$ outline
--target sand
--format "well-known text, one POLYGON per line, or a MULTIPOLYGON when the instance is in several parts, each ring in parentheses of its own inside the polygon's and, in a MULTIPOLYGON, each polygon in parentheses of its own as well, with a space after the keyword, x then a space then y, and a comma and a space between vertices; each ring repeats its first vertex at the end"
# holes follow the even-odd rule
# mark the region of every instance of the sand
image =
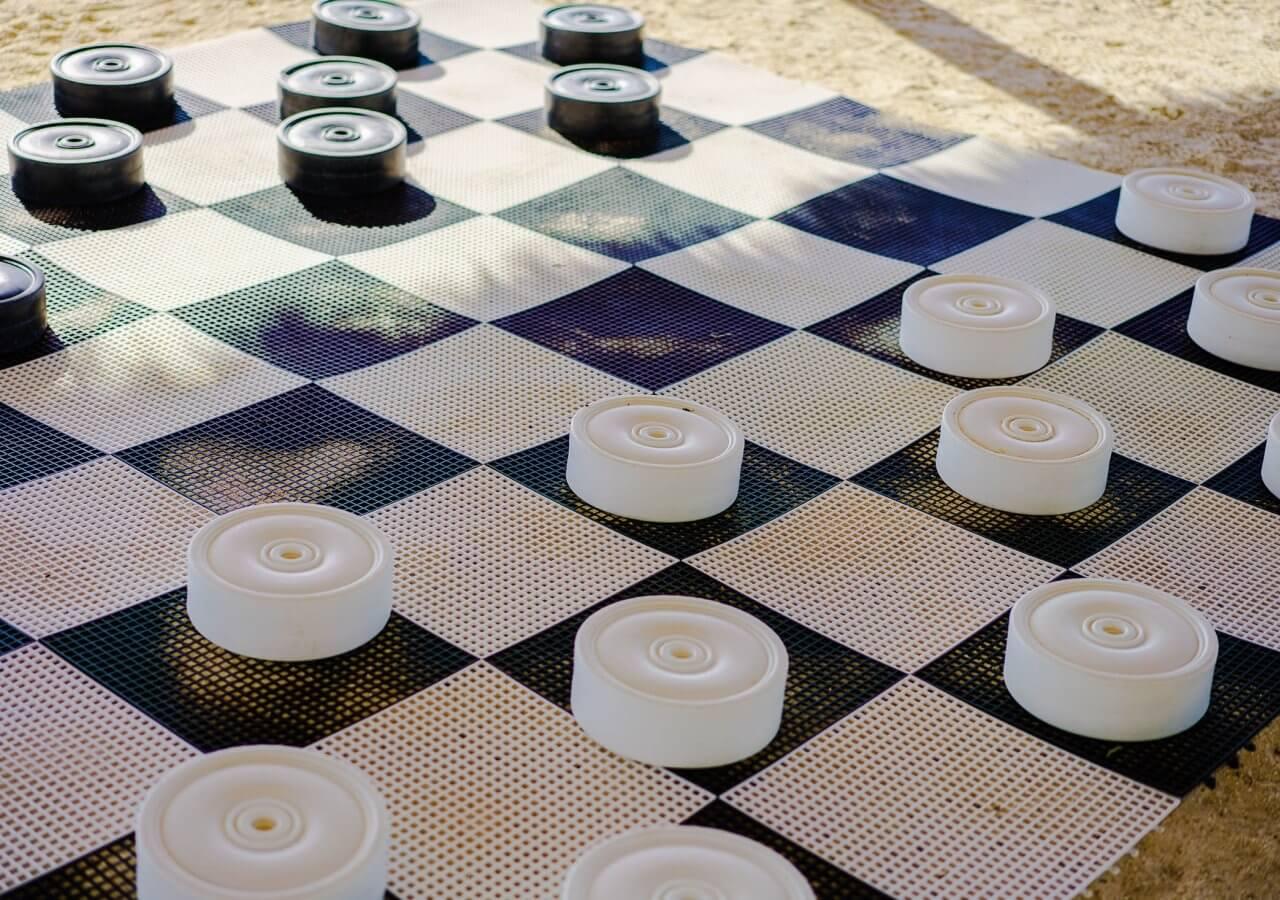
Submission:
MULTIPOLYGON (((941 0, 933 4, 912 0, 631 0, 648 17, 652 33, 686 45, 722 50, 781 75, 811 81, 924 124, 985 135, 1008 144, 1119 172, 1146 165, 1188 165, 1224 174, 1254 189, 1261 212, 1280 216, 1280 3, 1275 0, 1108 0, 941 0)), ((1280 722, 1260 734, 1254 751, 1241 754, 1238 768, 1223 767, 1215 789, 1197 788, 1157 831, 1092 887, 1092 897, 1267 898, 1280 895, 1280 722)), ((113 37, 173 46, 258 25, 307 18, 309 3, 296 0, 0 0, 0 88, 43 79, 49 56, 60 47, 113 37)))

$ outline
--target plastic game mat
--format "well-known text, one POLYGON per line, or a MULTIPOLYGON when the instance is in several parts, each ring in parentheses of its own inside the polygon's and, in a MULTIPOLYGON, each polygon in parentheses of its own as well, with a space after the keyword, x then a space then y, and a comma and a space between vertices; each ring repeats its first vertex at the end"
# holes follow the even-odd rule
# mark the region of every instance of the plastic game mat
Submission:
MULTIPOLYGON (((172 124, 146 134, 147 191, 104 209, 27 209, 0 188, 0 252, 35 261, 48 275, 51 330, 40 349, 0 369, 0 882, 13 896, 116 897, 133 893, 132 815, 148 785, 185 758, 238 744, 312 746, 356 764, 378 783, 394 817, 390 889, 396 898, 554 897, 567 867, 595 840, 645 824, 683 821, 736 831, 781 851, 824 896, 1068 896, 1086 887, 1280 712, 1280 505, 1258 478, 1266 420, 1280 408, 1280 378, 1206 357, 1184 335, 1192 284, 1201 271, 1238 262, 1280 268, 1280 220, 1256 217, 1249 247, 1227 258, 1186 258, 1139 247, 1113 231, 1118 176, 911 124, 820 88, 786 81, 723 56, 650 40, 648 65, 665 88, 661 147, 644 158, 605 157, 567 143, 544 127, 535 10, 523 2, 423 3, 422 65, 402 74, 398 108, 411 133, 409 185, 385 195, 341 203, 293 195, 275 175, 275 74, 310 55, 305 22, 247 32, 174 51, 180 105, 172 124), (1030 519, 984 509, 947 490, 932 468, 940 410, 967 383, 916 367, 896 350, 900 294, 916 277, 962 270, 1040 284, 1059 304, 1053 362, 1023 382, 1079 396, 1107 414, 1118 437, 1106 496, 1073 515, 1030 519), (675 772, 624 761, 586 739, 567 710, 573 633, 589 612, 620 598, 659 592, 710 597, 762 617, 787 643, 792 668, 781 734, 760 755, 725 768, 675 772), (1135 579, 1186 598, 1218 628, 1221 645, 1211 711, 1197 727, 1167 741, 1121 745, 1076 737, 1035 721, 1012 702, 1000 679, 1008 607, 1030 587, 1074 573, 1135 579), (291 499, 331 504, 370 517, 398 548, 395 614, 378 638, 341 658, 275 664, 231 655, 198 636, 184 613, 185 545, 202 522, 245 504, 291 499), (565 487, 566 427, 573 410, 607 395, 666 392, 723 409, 748 435, 740 500, 717 518, 678 526, 623 521, 584 504, 565 487)), ((49 84, 0 94, 0 133, 53 115, 49 84)))

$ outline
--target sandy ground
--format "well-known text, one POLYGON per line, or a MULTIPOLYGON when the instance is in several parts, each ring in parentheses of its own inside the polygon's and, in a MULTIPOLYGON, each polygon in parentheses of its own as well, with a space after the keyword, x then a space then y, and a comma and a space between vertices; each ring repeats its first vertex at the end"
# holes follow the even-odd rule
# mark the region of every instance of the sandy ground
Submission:
MULTIPOLYGON (((648 17, 651 33, 683 44, 721 50, 786 76, 817 82, 867 103, 934 126, 967 131, 1116 172, 1157 164, 1191 165, 1227 175, 1253 188, 1263 212, 1280 216, 1280 0, 938 0, 933 4, 915 0, 631 0, 648 17)), ((1092 888, 1092 897, 1267 898, 1280 895, 1280 723, 1260 735, 1254 751, 1241 754, 1240 766, 1220 771, 1216 789, 1197 789, 1157 832, 1092 888)), ((0 88, 43 79, 48 57, 58 48, 113 36, 172 46, 261 24, 307 18, 306 0, 0 0, 0 88)))

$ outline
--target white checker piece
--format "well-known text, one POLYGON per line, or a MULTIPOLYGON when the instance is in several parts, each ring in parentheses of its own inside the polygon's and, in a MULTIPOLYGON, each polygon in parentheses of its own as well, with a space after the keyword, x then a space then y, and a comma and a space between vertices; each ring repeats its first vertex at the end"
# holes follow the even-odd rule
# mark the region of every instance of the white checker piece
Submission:
POLYGON ((169 310, 263 282, 324 262, 328 256, 250 228, 208 209, 194 209, 122 229, 96 232, 41 245, 40 252, 49 260, 97 286, 157 310, 169 310), (145 264, 122 265, 124 258, 145 260, 145 264))
POLYGON ((836 96, 833 91, 782 78, 764 70, 744 64, 718 52, 709 52, 673 67, 664 75, 662 102, 684 111, 718 122, 741 125, 767 119, 815 105, 836 96))
POLYGON ((39 645, 30 645, 0 658, 0 788, 5 800, 0 806, 0 890, 6 890, 127 833, 144 792, 164 773, 197 753, 165 729, 39 645))
POLYGON ((924 158, 883 170, 885 174, 921 187, 971 202, 1033 217, 1046 216, 1083 203, 1119 186, 1120 176, 1026 150, 1011 148, 982 137, 974 137, 924 158))
POLYGON ((186 547, 193 533, 213 516, 206 510, 114 458, 104 458, 0 492, 0 617, 36 637, 42 637, 122 609, 183 585, 186 573, 186 547))
POLYGON ((1062 392, 1095 406, 1108 418, 1115 432, 1116 452, 1197 483, 1204 481, 1256 447, 1277 407, 1277 394, 1228 377, 1111 332, 1107 333, 1028 378, 1025 385, 1062 392))
POLYGON ((489 325, 482 325, 377 365, 325 380, 326 388, 361 406, 477 460, 487 462, 566 434, 572 413, 602 397, 634 393, 636 386, 489 325))
POLYGON ((691 564, 791 618, 861 652, 908 672, 921 667, 1007 609, 1025 592, 1051 579, 1062 570, 857 486, 842 484, 795 510, 736 539, 691 558, 691 564))
POLYGON ((214 339, 168 315, 153 315, 22 365, 0 370, 0 400, 39 420, 106 452, 115 452, 179 430, 302 385, 306 380, 214 339))
POLYGON ((874 170, 823 157, 741 128, 727 128, 691 143, 637 160, 625 161, 622 166, 669 186, 733 209, 762 218, 770 217, 833 190, 874 174, 874 170))
POLYGON ((479 2, 468 0, 409 0, 406 4, 421 12, 423 29, 477 47, 507 47, 539 40, 537 15, 547 4, 526 0, 486 0, 479 2))
POLYGON ((804 328, 869 299, 920 272, 921 266, 859 250, 773 221, 758 221, 713 239, 638 263, 639 267, 725 303, 795 328, 804 328))
POLYGON ((555 239, 491 216, 480 216, 391 245, 342 257, 343 261, 375 277, 457 313, 487 322, 551 301, 628 268, 624 262, 555 239))
POLYGON ((1204 488, 1199 487, 1122 539, 1074 568, 1082 574, 1135 581, 1175 594, 1203 613, 1218 629, 1280 651, 1280 544, 1275 515, 1204 488))
POLYGON ((951 387, 879 361, 807 333, 795 332, 667 389, 664 393, 711 405, 732 418, 752 440, 799 461, 846 479, 937 427, 943 406, 957 391, 951 387))
POLYGON ((989 275, 1026 281, 1046 292, 1063 314, 1108 328, 1119 324, 1190 288, 1202 272, 1161 258, 1048 221, 1034 220, 970 249, 930 266, 942 274, 960 273, 989 275))
MULTIPOLYGON (((398 83, 400 90, 423 97, 481 119, 496 119, 542 107, 544 86, 549 74, 547 67, 505 52, 488 50, 466 54, 404 73, 398 83)), ((425 156, 431 157, 436 138, 426 142, 425 156)))
POLYGON ((276 100, 277 78, 281 69, 294 63, 314 58, 313 54, 283 40, 265 28, 261 28, 185 46, 169 52, 174 62, 174 77, 176 86, 230 107, 241 107, 276 100))
POLYGON ((1178 805, 1175 799, 1093 765, 988 716, 914 678, 907 678, 770 768, 724 796, 730 803, 871 884, 898 897, 1012 897, 1069 898, 1109 867, 1178 805))
POLYGON ((277 167, 277 144, 273 126, 242 110, 229 109, 148 133, 145 139, 145 165, 149 183, 199 204, 207 205, 274 186, 280 183, 277 167))
POLYGON ((682 821, 712 799, 712 795, 665 771, 622 759, 585 737, 573 718, 484 663, 479 663, 318 744, 318 748, 355 764, 374 780, 389 806, 392 822, 391 890, 401 897, 555 897, 567 869, 595 841, 636 827, 682 821))
POLYGON ((425 151, 410 157, 408 163, 409 172, 427 191, 479 212, 495 212, 554 191, 611 168, 612 163, 493 122, 480 122, 431 138, 425 151))
POLYGON ((371 519, 397 547, 395 609, 473 654, 485 656, 534 634, 667 567, 676 560, 610 530, 527 489, 485 467, 467 473, 375 513, 371 519))

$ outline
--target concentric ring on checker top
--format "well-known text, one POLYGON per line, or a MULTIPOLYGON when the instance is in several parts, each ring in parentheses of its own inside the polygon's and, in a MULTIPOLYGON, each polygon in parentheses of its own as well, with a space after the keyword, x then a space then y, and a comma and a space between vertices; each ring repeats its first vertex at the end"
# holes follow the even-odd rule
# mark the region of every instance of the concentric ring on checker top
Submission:
POLYGON ((660 826, 630 831, 597 844, 585 852, 567 873, 561 900, 814 900, 815 894, 804 877, 791 863, 768 847, 728 831, 694 826, 660 826))

